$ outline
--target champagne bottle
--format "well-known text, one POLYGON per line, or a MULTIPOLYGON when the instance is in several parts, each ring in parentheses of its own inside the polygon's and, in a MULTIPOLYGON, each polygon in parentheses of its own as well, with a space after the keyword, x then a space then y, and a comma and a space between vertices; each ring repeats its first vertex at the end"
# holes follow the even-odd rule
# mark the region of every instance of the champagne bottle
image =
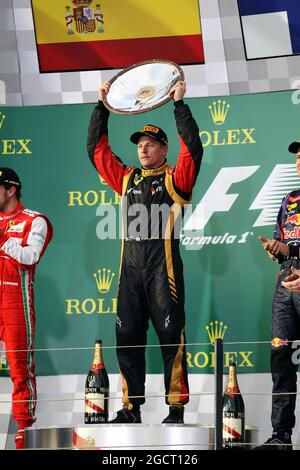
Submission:
POLYGON ((109 379, 104 364, 102 350, 102 340, 95 340, 95 349, 94 356, 91 367, 86 379, 85 390, 85 418, 84 420, 86 424, 93 424, 106 423, 108 420, 108 409, 109 387, 109 379))
POLYGON ((244 402, 240 392, 237 380, 236 367, 236 363, 232 362, 229 366, 228 380, 223 397, 223 448, 240 450, 244 447, 236 444, 245 442, 245 411, 244 402))

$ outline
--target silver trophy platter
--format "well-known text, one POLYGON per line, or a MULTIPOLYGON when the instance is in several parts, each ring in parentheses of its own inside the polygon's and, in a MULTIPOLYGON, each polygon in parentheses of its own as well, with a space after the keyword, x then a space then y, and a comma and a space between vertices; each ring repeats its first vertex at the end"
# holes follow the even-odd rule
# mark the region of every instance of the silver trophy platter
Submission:
POLYGON ((184 79, 184 74, 182 70, 176 63, 165 60, 152 60, 139 63, 126 68, 113 77, 110 81, 110 89, 106 97, 103 101, 106 107, 111 111, 118 114, 136 114, 145 112, 162 105, 170 100, 169 92, 174 85, 179 81, 184 79))

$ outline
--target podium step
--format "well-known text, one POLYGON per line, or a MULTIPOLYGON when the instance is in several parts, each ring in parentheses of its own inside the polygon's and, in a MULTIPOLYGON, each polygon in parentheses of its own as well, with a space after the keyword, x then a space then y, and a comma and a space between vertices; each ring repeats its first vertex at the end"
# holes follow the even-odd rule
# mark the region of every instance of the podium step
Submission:
MULTIPOLYGON (((97 424, 99 425, 79 426, 73 428, 59 427, 29 428, 25 430, 25 440, 26 448, 43 449, 74 449, 131 450, 154 450, 158 449, 165 450, 213 450, 214 428, 212 425, 189 424, 126 424, 97 424)), ((248 425, 246 428, 246 443, 257 442, 257 429, 248 425)))

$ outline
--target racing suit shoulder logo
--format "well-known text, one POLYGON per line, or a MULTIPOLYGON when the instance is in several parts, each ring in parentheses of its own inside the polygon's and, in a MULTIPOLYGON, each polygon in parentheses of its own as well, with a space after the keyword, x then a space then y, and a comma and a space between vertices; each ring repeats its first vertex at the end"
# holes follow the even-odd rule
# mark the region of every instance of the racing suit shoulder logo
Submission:
POLYGON ((23 211, 23 213, 31 217, 36 217, 34 216, 42 215, 38 212, 34 211, 30 209, 25 208, 23 211))

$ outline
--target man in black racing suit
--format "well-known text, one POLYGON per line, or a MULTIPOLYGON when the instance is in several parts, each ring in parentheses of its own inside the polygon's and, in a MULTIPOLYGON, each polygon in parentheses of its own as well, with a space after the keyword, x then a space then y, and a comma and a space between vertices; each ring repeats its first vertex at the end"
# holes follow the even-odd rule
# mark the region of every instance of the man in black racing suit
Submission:
POLYGON ((160 341, 164 365, 164 373, 166 396, 166 402, 169 406, 169 414, 163 423, 183 423, 184 405, 188 402, 189 394, 186 353, 183 268, 179 250, 179 239, 174 236, 176 222, 180 216, 184 205, 190 201, 194 185, 199 171, 203 150, 199 135, 199 130, 188 106, 183 101, 186 86, 185 82, 179 82, 171 89, 170 94, 174 101, 174 112, 179 135, 180 151, 177 163, 172 169, 167 164, 168 139, 164 131, 155 125, 148 124, 131 136, 131 141, 137 145, 139 161, 142 167, 126 166, 111 150, 108 139, 108 125, 109 111, 104 105, 102 100, 109 90, 110 83, 105 81, 99 91, 99 101, 91 117, 88 135, 88 153, 93 165, 113 190, 122 195, 122 211, 126 227, 122 242, 121 268, 119 282, 116 330, 118 360, 122 379, 123 407, 112 422, 119 423, 141 423, 140 405, 145 402, 145 354, 146 336, 149 318, 152 322, 160 341), (154 207, 168 209, 166 213, 158 215, 154 213, 154 207), (138 224, 134 222, 137 210, 141 213, 138 224))
MULTIPOLYGON (((286 195, 283 199, 278 214, 273 240, 260 237, 264 247, 272 258, 277 260, 282 266, 277 278, 272 310, 272 335, 271 368, 273 384, 273 393, 280 393, 272 396, 272 414, 271 418, 273 429, 273 435, 264 445, 254 448, 260 450, 292 450, 291 437, 293 428, 295 424, 295 411, 297 384, 298 356, 293 344, 294 340, 300 339, 300 295, 295 284, 299 283, 296 268, 300 268, 300 190, 295 190, 286 195)), ((300 177, 300 142, 292 142, 289 147, 290 152, 296 154, 296 168, 300 177)))

